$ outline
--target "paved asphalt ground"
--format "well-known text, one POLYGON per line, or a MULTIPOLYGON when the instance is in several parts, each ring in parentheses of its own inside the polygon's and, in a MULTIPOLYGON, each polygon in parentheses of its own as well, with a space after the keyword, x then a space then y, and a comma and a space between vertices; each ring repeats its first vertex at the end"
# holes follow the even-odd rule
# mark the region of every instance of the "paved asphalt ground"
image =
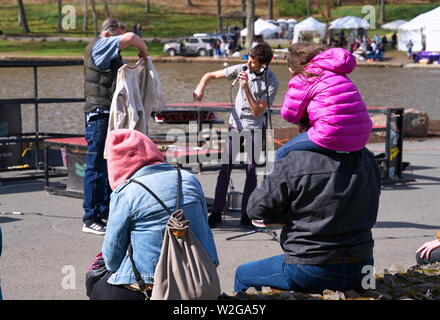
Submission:
MULTIPOLYGON (((5 299, 45 299, 67 300, 86 299, 84 283, 85 270, 101 247, 103 237, 81 233, 82 201, 78 199, 46 194, 42 180, 33 180, 14 184, 6 183, 0 186, 0 212, 21 212, 23 215, 0 214, 0 225, 3 231, 3 253, 0 259, 0 274, 2 291, 5 299)), ((435 233, 440 227, 440 139, 404 141, 403 161, 411 162, 404 172, 404 178, 413 178, 417 180, 406 184, 383 186, 378 219, 374 228, 376 272, 381 272, 392 265, 399 265, 405 268, 415 265, 415 251, 423 242, 434 239, 435 233)), ((247 261, 259 259, 282 253, 279 244, 268 234, 258 233, 227 241, 226 238, 249 231, 239 226, 239 213, 227 213, 222 227, 213 231, 221 264, 218 268, 223 292, 232 293, 234 272, 237 266, 247 261)), ((208 198, 213 198, 217 172, 208 172, 197 176, 201 183, 208 198)), ((233 171, 234 183, 239 190, 244 186, 244 172, 233 171)), ((378 153, 383 151, 383 144, 371 144, 370 149, 378 153)))

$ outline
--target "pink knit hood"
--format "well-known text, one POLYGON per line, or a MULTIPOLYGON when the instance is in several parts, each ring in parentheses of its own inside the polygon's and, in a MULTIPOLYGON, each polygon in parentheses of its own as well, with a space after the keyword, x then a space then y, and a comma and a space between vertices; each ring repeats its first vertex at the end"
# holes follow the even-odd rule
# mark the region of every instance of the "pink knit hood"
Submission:
POLYGON ((340 48, 333 48, 316 55, 306 67, 305 70, 319 76, 309 78, 299 75, 293 77, 289 82, 280 115, 287 121, 293 123, 298 123, 303 117, 308 116, 311 126, 308 132, 309 139, 322 147, 338 151, 356 151, 364 147, 368 140, 372 127, 372 123, 361 95, 354 83, 346 75, 354 70, 356 63, 354 56, 349 52, 340 48))
POLYGON ((145 166, 157 164, 164 162, 164 157, 157 147, 154 142, 150 140, 147 136, 140 132, 135 130, 123 129, 117 129, 109 132, 106 140, 107 160, 109 182, 112 190, 116 189, 118 186, 132 175, 139 169, 145 166))

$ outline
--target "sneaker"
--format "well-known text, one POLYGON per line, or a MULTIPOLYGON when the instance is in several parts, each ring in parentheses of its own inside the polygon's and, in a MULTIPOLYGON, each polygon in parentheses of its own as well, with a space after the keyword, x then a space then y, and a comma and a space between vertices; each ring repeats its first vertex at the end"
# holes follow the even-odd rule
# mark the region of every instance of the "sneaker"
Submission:
POLYGON ((253 226, 261 228, 276 228, 283 227, 284 225, 284 223, 280 222, 266 222, 263 220, 253 220, 251 221, 253 226))
POLYGON ((222 220, 221 213, 212 212, 210 216, 208 218, 208 223, 210 227, 211 228, 215 228, 219 226, 222 222, 222 220))
POLYGON ((92 221, 86 221, 84 225, 83 224, 82 232, 95 234, 100 235, 104 235, 106 231, 106 224, 99 220, 93 221, 95 220, 90 220, 92 221))

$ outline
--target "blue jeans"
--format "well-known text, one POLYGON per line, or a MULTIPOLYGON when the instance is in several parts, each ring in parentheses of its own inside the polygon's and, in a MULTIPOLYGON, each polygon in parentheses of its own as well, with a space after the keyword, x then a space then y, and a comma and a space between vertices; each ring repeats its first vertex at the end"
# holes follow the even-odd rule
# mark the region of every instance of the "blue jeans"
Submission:
POLYGON ((84 179, 84 199, 83 204, 84 212, 83 221, 90 220, 94 220, 108 217, 111 189, 108 181, 107 166, 107 162, 103 157, 108 125, 109 114, 100 114, 90 118, 86 125, 85 138, 87 142, 86 169, 84 179))
POLYGON ((309 265, 299 264, 286 264, 284 261, 284 255, 280 255, 257 261, 249 262, 238 267, 235 274, 234 292, 244 291, 252 286, 260 291, 263 286, 267 286, 284 290, 316 293, 321 292, 326 289, 343 291, 352 290, 361 290, 362 278, 368 274, 362 274, 362 268, 366 265, 374 265, 374 259, 367 259, 356 263, 334 264, 309 265))
POLYGON ((330 150, 319 146, 311 141, 308 136, 306 131, 296 136, 281 147, 276 151, 275 160, 279 160, 287 156, 289 152, 294 151, 305 151, 328 152, 333 152, 330 150))

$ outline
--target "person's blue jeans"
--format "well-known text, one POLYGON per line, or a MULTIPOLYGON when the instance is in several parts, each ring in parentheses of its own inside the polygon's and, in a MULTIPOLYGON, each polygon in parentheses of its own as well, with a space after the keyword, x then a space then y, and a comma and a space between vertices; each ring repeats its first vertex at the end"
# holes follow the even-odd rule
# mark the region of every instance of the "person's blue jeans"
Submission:
POLYGON ((322 147, 312 142, 308 137, 307 132, 303 132, 296 136, 281 147, 276 151, 275 160, 279 160, 285 157, 292 151, 306 151, 327 152, 333 152, 330 150, 322 147))
POLYGON ((368 259, 353 263, 337 264, 303 265, 305 264, 285 264, 283 254, 265 259, 246 263, 238 267, 235 274, 234 291, 237 292, 244 291, 252 286, 259 291, 264 286, 276 288, 283 290, 296 291, 312 293, 319 293, 326 289, 333 290, 333 291, 362 290, 362 280, 368 273, 362 273, 362 268, 367 265, 374 266, 374 259, 368 259))
POLYGON ((85 138, 87 142, 86 169, 84 177, 84 199, 83 204, 84 212, 83 221, 100 219, 108 217, 111 189, 109 184, 107 170, 107 162, 103 157, 104 150, 108 127, 109 114, 100 114, 90 118, 87 124, 85 132, 85 138))

